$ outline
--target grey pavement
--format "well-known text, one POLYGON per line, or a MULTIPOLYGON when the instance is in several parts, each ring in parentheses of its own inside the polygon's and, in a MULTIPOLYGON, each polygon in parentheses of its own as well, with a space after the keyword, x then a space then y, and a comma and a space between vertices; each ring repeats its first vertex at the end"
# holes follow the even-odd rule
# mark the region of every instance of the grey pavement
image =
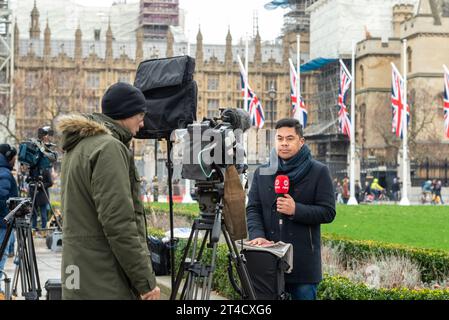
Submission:
MULTIPOLYGON (((48 279, 61 279, 61 265, 62 255, 61 251, 57 252, 51 250, 47 248, 44 238, 38 237, 34 237, 34 241, 36 253, 36 257, 42 290, 41 300, 46 300, 46 291, 44 287, 45 283, 48 279)), ((157 283, 161 290, 161 300, 168 300, 171 292, 171 276, 157 276, 157 283)), ((9 278, 13 278, 15 270, 14 258, 8 258, 4 271, 6 272, 9 278)), ((212 292, 210 298, 212 300, 223 300, 224 298, 212 292)), ((17 294, 18 292, 17 300, 24 300, 21 294, 20 280, 19 279, 17 294)))
MULTIPOLYGON (((40 279, 40 283, 42 288, 42 294, 40 299, 46 299, 46 291, 44 287, 45 283, 48 279, 61 279, 60 272, 61 262, 62 256, 61 252, 55 252, 47 248, 44 238, 38 237, 34 237, 34 241, 36 253, 36 257, 40 279)), ((7 273, 8 277, 13 278, 16 267, 14 263, 14 258, 8 258, 4 271, 7 273)), ((21 289, 20 280, 19 278, 18 285, 17 295, 17 300, 25 299, 23 298, 21 289)), ((17 241, 16 243, 16 249, 17 247, 17 241)))

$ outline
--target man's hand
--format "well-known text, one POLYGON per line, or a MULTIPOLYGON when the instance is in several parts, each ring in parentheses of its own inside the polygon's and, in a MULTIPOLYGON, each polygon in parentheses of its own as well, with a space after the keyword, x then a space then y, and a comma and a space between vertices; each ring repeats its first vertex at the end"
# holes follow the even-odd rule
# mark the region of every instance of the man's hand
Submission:
POLYGON ((279 197, 277 200, 277 211, 281 213, 289 216, 293 216, 295 214, 295 210, 296 206, 294 199, 288 194, 284 194, 284 197, 279 197))
POLYGON ((264 238, 257 238, 248 242, 248 244, 256 246, 265 246, 270 245, 274 243, 273 241, 270 241, 264 238))
POLYGON ((153 290, 145 294, 141 295, 141 299, 144 300, 159 300, 160 298, 160 288, 156 286, 153 290))

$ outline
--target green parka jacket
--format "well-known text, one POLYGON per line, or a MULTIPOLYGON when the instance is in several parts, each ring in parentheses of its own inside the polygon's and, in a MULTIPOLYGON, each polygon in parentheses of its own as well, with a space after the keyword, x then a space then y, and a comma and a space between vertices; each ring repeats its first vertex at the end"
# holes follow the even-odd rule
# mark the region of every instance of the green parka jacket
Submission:
POLYGON ((62 134, 62 148, 66 152, 63 159, 61 174, 63 222, 62 283, 63 288, 62 293, 63 299, 139 299, 140 295, 155 289, 156 283, 146 242, 145 219, 144 209, 139 197, 139 178, 129 146, 132 136, 129 131, 107 116, 100 114, 91 115, 72 115, 60 117, 57 127, 62 134))

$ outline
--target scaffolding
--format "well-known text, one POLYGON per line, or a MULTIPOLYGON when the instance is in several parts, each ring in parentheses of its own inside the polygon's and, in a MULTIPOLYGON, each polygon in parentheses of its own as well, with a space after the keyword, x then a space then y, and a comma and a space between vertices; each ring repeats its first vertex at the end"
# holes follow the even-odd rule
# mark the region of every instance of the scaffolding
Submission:
POLYGON ((179 26, 179 0, 166 1, 160 0, 140 0, 140 7, 139 24, 143 29, 145 38, 154 39, 165 39, 169 28, 169 26, 179 26))
MULTIPOLYGON (((347 175, 347 154, 349 146, 349 140, 339 132, 338 121, 338 112, 339 108, 337 103, 339 91, 339 60, 327 64, 313 71, 309 74, 311 87, 307 91, 305 102, 309 107, 310 117, 310 124, 305 131, 305 136, 309 144, 312 148, 314 155, 317 160, 327 164, 332 176, 340 179, 347 175)), ((350 61, 344 60, 345 64, 350 67, 350 61)), ((346 104, 350 105, 350 97, 347 97, 346 104)))
POLYGON ((0 123, 2 124, 0 127, 0 143, 8 142, 15 127, 14 114, 12 108, 13 104, 12 100, 13 96, 13 81, 12 83, 14 68, 12 67, 14 64, 14 38, 12 34, 13 30, 12 23, 12 12, 10 9, 8 0, 0 0, 0 123))
POLYGON ((306 13, 306 9, 309 5, 318 0, 289 0, 289 5, 290 11, 284 14, 284 25, 282 30, 284 34, 290 33, 294 33, 307 32, 310 28, 310 14, 306 13))

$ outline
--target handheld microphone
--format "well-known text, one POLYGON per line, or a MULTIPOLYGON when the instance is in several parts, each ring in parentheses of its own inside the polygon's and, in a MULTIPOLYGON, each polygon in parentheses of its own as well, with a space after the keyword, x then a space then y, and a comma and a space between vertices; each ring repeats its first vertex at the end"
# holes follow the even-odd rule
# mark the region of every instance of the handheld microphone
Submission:
MULTIPOLYGON (((275 184, 275 188, 276 200, 280 197, 282 197, 289 192, 289 190, 290 184, 288 176, 284 175, 280 175, 276 177, 275 184)), ((283 219, 284 214, 277 212, 278 215, 280 215, 279 220, 280 236, 282 235, 283 219)))

